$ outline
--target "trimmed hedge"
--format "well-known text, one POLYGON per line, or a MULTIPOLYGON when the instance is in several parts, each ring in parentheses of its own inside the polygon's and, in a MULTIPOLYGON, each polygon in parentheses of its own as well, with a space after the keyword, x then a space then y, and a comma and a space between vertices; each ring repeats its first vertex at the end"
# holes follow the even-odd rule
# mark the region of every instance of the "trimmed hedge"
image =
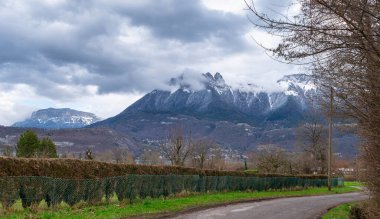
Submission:
MULTIPOLYGON (((49 207, 53 207, 63 202, 71 206, 83 201, 91 205, 101 203, 104 196, 107 203, 115 193, 120 202, 126 201, 133 202, 137 199, 144 199, 148 197, 155 198, 164 198, 184 192, 197 192, 201 193, 210 192, 235 191, 244 191, 248 190, 255 191, 275 190, 299 188, 318 187, 327 186, 327 179, 312 179, 293 177, 287 177, 223 176, 181 175, 139 175, 132 174, 124 176, 103 178, 101 179, 65 179, 36 176, 12 176, 0 177, 0 202, 5 210, 13 205, 17 199, 21 199, 22 205, 25 208, 38 205, 44 199, 49 207)), ((340 180, 336 178, 333 181, 333 186, 337 186, 340 180)))
MULTIPOLYGON (((274 174, 261 174, 245 172, 204 170, 174 166, 154 166, 119 164, 114 164, 95 161, 84 161, 72 159, 40 159, 6 158, 0 157, 0 202, 3 208, 8 208, 14 204, 16 200, 21 199, 23 208, 28 208, 45 200, 49 208, 64 202, 72 206, 82 201, 91 204, 101 203, 104 196, 107 203, 115 193, 119 201, 126 201, 133 202, 135 199, 166 197, 183 192, 192 192, 243 191, 248 190, 257 191, 327 186, 327 176, 316 175, 294 176, 274 174)), ((337 186, 342 183, 341 179, 334 178, 332 186, 337 186)))
MULTIPOLYGON (((261 174, 249 172, 231 171, 203 170, 199 169, 174 166, 153 166, 129 164, 117 164, 95 161, 91 161, 72 159, 48 159, 14 158, 0 157, 0 177, 9 176, 43 176, 56 178, 73 179, 96 179, 110 177, 122 176, 131 174, 142 175, 187 175, 212 176, 234 176, 279 177, 295 177, 294 175, 272 174, 261 174)), ((319 179, 326 179, 327 175, 297 175, 296 178, 319 179)))

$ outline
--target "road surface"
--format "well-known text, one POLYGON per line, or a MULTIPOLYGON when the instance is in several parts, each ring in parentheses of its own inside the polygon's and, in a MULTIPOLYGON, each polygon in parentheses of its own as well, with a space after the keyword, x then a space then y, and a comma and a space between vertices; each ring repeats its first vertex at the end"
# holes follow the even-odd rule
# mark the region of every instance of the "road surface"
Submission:
POLYGON ((200 219, 207 218, 217 218, 240 219, 304 219, 315 218, 321 215, 325 211, 330 208, 343 203, 368 199, 367 194, 356 192, 358 193, 351 193, 332 195, 302 197, 286 198, 255 202, 228 205, 190 213, 177 216, 174 218, 183 219, 192 219, 196 218, 200 219))

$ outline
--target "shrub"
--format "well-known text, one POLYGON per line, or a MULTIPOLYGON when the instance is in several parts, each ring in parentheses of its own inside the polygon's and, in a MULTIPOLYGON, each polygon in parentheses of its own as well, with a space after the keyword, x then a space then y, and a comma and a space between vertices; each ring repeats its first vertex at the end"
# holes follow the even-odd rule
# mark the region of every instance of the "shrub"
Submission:
POLYGON ((50 186, 50 179, 43 177, 21 177, 19 181, 19 189, 20 187, 19 194, 22 202, 22 206, 25 208, 31 207, 32 204, 37 206, 40 202, 46 198, 47 192, 51 189, 50 186))
POLYGON ((3 208, 7 209, 14 204, 19 197, 19 187, 18 178, 14 177, 8 177, 6 178, 0 178, 0 201, 3 207, 3 208))

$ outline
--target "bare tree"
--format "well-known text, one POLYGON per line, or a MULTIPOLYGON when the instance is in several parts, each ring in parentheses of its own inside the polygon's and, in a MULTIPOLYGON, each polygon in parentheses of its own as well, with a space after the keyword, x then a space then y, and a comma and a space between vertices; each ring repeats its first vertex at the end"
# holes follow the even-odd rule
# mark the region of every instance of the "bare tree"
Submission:
POLYGON ((258 146, 256 156, 252 156, 255 161, 257 166, 257 170, 262 173, 277 173, 284 172, 284 169, 286 169, 287 162, 286 155, 285 151, 277 146, 272 144, 267 144, 269 145, 260 145, 258 146))
POLYGON ((167 142, 161 145, 162 152, 164 157, 170 161, 172 165, 184 166, 185 165, 185 161, 187 160, 191 153, 193 148, 193 144, 191 136, 191 131, 186 137, 183 132, 183 128, 180 126, 174 126, 170 131, 169 136, 167 142))
POLYGON ((13 155, 13 147, 9 145, 5 145, 3 149, 2 150, 2 155, 8 157, 12 157, 13 155))
POLYGON ((196 167, 202 169, 205 167, 206 163, 206 162, 210 157, 212 150, 216 149, 217 147, 216 143, 213 140, 205 138, 203 139, 199 139, 195 141, 191 155, 193 167, 196 167))
POLYGON ((308 165, 310 168, 311 173, 326 173, 327 165, 326 167, 327 144, 325 130, 319 118, 316 113, 311 113, 306 121, 306 123, 301 125, 298 129, 296 133, 296 144, 304 151, 304 156, 308 158, 308 165))
POLYGON ((108 150, 104 151, 100 151, 96 153, 96 160, 106 162, 114 162, 115 158, 114 160, 114 155, 112 150, 108 150))
POLYGON ((120 148, 114 148, 112 151, 113 159, 114 159, 116 163, 134 163, 133 155, 134 154, 127 149, 129 148, 122 148, 118 147, 120 148))
POLYGON ((380 5, 378 0, 299 0, 295 2, 300 6, 300 13, 296 16, 285 15, 278 17, 271 17, 256 10, 253 2, 247 5, 252 15, 251 20, 253 25, 274 35, 280 36, 283 41, 274 48, 265 48, 277 58, 286 62, 304 64, 311 70, 322 92, 326 92, 333 87, 335 102, 344 114, 356 118, 358 122, 359 132, 363 138, 362 147, 362 153, 366 166, 367 183, 373 198, 375 212, 380 212, 380 89, 380 5))
POLYGON ((140 161, 142 164, 149 165, 161 165, 163 164, 162 161, 160 154, 158 151, 150 149, 145 149, 143 153, 140 157, 140 161))
POLYGON ((207 161, 207 168, 210 169, 221 170, 225 170, 226 168, 226 163, 222 149, 219 147, 215 147, 210 150, 210 155, 208 160, 207 161))

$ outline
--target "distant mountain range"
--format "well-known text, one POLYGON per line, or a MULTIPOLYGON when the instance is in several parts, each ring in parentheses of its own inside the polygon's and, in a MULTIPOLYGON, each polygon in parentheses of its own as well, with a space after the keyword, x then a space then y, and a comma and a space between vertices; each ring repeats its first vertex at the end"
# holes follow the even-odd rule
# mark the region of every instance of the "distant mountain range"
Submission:
MULTIPOLYGON (((171 90, 154 90, 147 94, 116 116, 101 121, 93 114, 66 109, 46 109, 35 112, 30 119, 13 125, 20 127, 57 128, 76 128, 86 126, 81 129, 68 130, 64 132, 56 130, 56 138, 73 145, 81 148, 88 144, 96 150, 103 150, 114 147, 128 147, 137 155, 142 151, 142 147, 157 147, 169 134, 171 128, 178 125, 182 126, 187 132, 191 132, 193 137, 207 137, 213 139, 224 148, 242 152, 254 150, 261 144, 276 144, 287 149, 292 149, 295 144, 297 127, 304 122, 309 112, 314 106, 313 101, 319 94, 310 75, 298 74, 285 76, 277 81, 277 88, 272 92, 267 92, 252 83, 234 87, 227 84, 220 73, 213 74, 205 73, 199 79, 197 87, 184 75, 170 80, 171 90), (102 138, 102 145, 84 139, 65 137, 65 134, 71 135, 80 131, 82 138, 87 138, 93 133, 102 133, 108 137, 102 138), (112 136, 116 139, 124 139, 117 141, 107 138, 112 136), (127 142, 133 145, 123 145, 127 142), (90 130, 101 130, 95 132, 90 130)), ((351 133, 345 133, 334 130, 334 141, 336 152, 351 156, 356 153, 357 136, 351 133)), ((7 141, 7 131, 0 132, 0 140, 7 141)), ((64 150, 68 150, 68 146, 62 146, 64 150)))
POLYGON ((73 128, 81 128, 96 122, 100 121, 101 119, 92 113, 84 112, 71 109, 67 108, 58 109, 52 108, 42 109, 32 113, 31 117, 25 121, 17 122, 12 125, 13 127, 36 128, 52 129, 73 128))

